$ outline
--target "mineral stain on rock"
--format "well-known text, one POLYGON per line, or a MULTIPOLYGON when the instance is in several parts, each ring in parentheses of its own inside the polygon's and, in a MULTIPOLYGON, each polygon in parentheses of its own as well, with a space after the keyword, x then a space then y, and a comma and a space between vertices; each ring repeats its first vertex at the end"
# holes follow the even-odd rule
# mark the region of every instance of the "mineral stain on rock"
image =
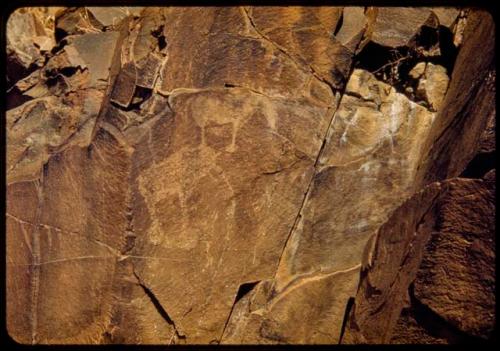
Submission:
POLYGON ((10 337, 22 344, 214 344, 462 343, 491 341, 495 324, 494 216, 495 208, 495 108, 494 23, 485 10, 448 8, 248 6, 244 7, 135 7, 19 8, 10 15, 6 28, 7 60, 6 165, 7 327, 10 337))

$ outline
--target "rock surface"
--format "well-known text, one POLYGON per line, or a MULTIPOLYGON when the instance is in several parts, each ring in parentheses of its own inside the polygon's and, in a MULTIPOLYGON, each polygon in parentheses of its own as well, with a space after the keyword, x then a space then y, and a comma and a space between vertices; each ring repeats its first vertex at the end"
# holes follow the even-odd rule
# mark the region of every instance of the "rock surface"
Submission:
POLYGON ((481 12, 474 12, 468 15, 468 29, 464 34, 464 43, 456 62, 450 86, 428 140, 434 143, 425 153, 427 158, 422 165, 416 182, 424 185, 424 189, 405 202, 380 229, 367 256, 353 307, 350 311, 343 337, 342 343, 481 343, 492 339, 495 326, 494 264, 495 230, 495 175, 494 164, 475 158, 470 161, 475 152, 493 148, 491 127, 485 130, 483 126, 490 125, 495 112, 493 83, 494 75, 485 67, 491 67, 494 55, 486 50, 480 59, 471 60, 477 47, 471 38, 479 39, 489 48, 493 41, 491 16, 481 12), (451 130, 465 126, 464 118, 472 113, 479 113, 486 117, 479 125, 471 121, 467 122, 467 131, 457 134, 451 130), (456 71, 479 76, 472 86, 457 78, 456 71), (453 178, 465 170, 464 174, 484 175, 484 179, 453 178), (460 152, 453 147, 458 144, 475 146, 472 150, 466 147, 460 152))
POLYGON ((495 228, 495 170, 485 180, 454 178, 441 183, 433 183, 404 203, 380 229, 377 235, 373 256, 367 261, 367 270, 363 273, 361 282, 343 339, 343 343, 446 343, 479 342, 492 338, 495 325, 495 270, 494 266, 495 228))
POLYGON ((494 316, 490 290, 495 281, 492 264, 494 172, 483 180, 449 179, 462 173, 476 152, 490 145, 495 133, 480 137, 485 125, 494 123, 494 92, 478 78, 494 79, 492 21, 484 12, 446 8, 322 7, 171 7, 20 9, 12 14, 7 27, 9 83, 7 121, 7 328, 12 338, 21 343, 63 344, 280 343, 398 342, 419 339, 448 343, 457 339, 429 332, 416 311, 420 303, 468 338, 489 339, 494 316), (458 280, 462 283, 445 300, 441 296, 458 280), (478 45, 489 49, 478 59, 478 45), (450 267, 446 280, 439 267, 450 267), (381 60, 371 60, 376 49, 381 60))

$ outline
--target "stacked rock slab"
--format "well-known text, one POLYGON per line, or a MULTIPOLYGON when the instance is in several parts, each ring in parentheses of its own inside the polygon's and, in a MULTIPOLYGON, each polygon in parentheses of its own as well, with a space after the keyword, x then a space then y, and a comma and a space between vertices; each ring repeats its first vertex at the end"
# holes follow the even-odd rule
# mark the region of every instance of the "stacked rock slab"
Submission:
POLYGON ((495 324, 494 308, 495 302, 494 288, 495 206, 495 170, 490 171, 481 179, 454 178, 464 170, 476 151, 492 148, 490 124, 495 112, 493 57, 493 23, 488 13, 476 12, 468 15, 463 46, 457 58, 449 89, 428 140, 417 183, 423 190, 397 209, 377 233, 367 258, 354 304, 348 319, 342 343, 444 343, 479 342, 491 339, 495 324), (480 42, 486 46, 480 58, 473 59, 480 42), (479 120, 467 120, 473 114, 484 116, 479 120), (465 147, 459 151, 453 147, 459 144, 465 147), (471 78, 461 80, 464 75, 471 78))
MULTIPOLYGON (((457 9, 302 7, 233 7, 97 8, 64 8, 53 12, 19 10, 10 17, 6 33, 20 42, 8 41, 9 56, 24 68, 12 74, 12 107, 7 112, 7 324, 9 333, 17 342, 58 344, 117 343, 136 344, 205 343, 339 343, 348 301, 354 297, 357 312, 368 260, 383 229, 400 235, 392 219, 406 199, 435 179, 444 179, 437 167, 447 162, 442 134, 451 139, 465 123, 475 126, 453 144, 453 159, 471 159, 483 125, 491 115, 491 97, 464 100, 464 108, 444 109, 471 77, 463 65, 483 38, 489 27, 473 19, 482 17, 473 12, 454 71, 449 73, 439 62, 427 63, 421 77, 421 94, 429 104, 420 104, 359 65, 355 56, 370 42, 389 48, 411 47, 422 26, 456 28, 457 9), (54 17, 42 30, 34 24, 36 51, 19 28, 28 20, 39 21, 40 12, 54 17)), ((434 300, 420 294, 418 279, 413 289, 421 302, 434 300)), ((419 194, 415 206, 424 211, 427 197, 419 194)), ((448 174, 464 169, 466 163, 459 160, 448 174)), ((392 322, 396 323, 401 308, 394 302, 392 322)), ((399 301, 409 288, 405 284, 394 300, 399 301)), ((469 96, 481 96, 473 87, 469 96)))

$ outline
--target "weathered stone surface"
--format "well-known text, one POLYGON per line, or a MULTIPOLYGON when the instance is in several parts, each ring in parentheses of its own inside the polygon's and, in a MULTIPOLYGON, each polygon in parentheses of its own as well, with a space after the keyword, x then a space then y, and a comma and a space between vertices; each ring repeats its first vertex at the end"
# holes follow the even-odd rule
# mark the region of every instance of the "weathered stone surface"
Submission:
POLYGON ((496 126, 496 114, 494 110, 488 121, 486 128, 483 132, 480 139, 478 153, 493 153, 496 149, 496 132, 495 134, 496 126))
POLYGON ((452 179, 441 184, 433 183, 422 194, 412 198, 393 214, 377 234, 374 253, 367 263, 368 268, 364 274, 348 324, 343 343, 413 343, 454 343, 474 340, 474 337, 491 338, 495 322, 493 310, 495 305, 494 285, 495 279, 494 265, 495 227, 494 212, 495 184, 494 178, 486 180, 452 179), (409 288, 409 301, 405 299, 409 288), (403 314, 398 316, 403 307, 403 314))
POLYGON ((371 40, 380 45, 390 47, 398 47, 407 45, 411 40, 420 30, 423 25, 432 23, 432 13, 430 9, 426 8, 416 8, 408 7, 404 8, 390 7, 382 7, 377 9, 378 12, 373 27, 371 35, 371 40))
POLYGON ((134 63, 129 62, 125 64, 121 67, 120 71, 117 77, 110 96, 110 101, 114 102, 122 107, 127 108, 130 104, 134 96, 136 86, 137 78, 137 73, 136 68, 134 63))
POLYGON ((124 19, 131 15, 137 16, 142 12, 143 7, 116 7, 118 8, 110 7, 87 7, 86 10, 91 13, 94 18, 103 26, 107 27, 112 26, 116 26, 124 19))
POLYGON ((206 342, 219 338, 225 321, 223 310, 229 311, 240 283, 272 277, 283 244, 308 181, 313 163, 312 157, 322 143, 314 133, 326 129, 329 115, 327 109, 302 106, 298 103, 276 100, 240 88, 203 91, 194 93, 177 93, 169 97, 170 105, 176 116, 175 129, 169 142, 171 150, 180 150, 157 160, 156 164, 142 170, 137 180, 138 193, 144 200, 150 219, 136 230, 148 234, 136 240, 136 250, 154 256, 172 257, 171 270, 162 271, 163 262, 138 260, 135 267, 138 273, 168 308, 169 313, 183 332, 195 341, 206 342), (163 185, 155 180, 163 176, 171 185, 168 190, 161 190, 163 185), (179 212, 176 217, 166 221, 158 214, 179 212), (325 117, 318 120, 317 128, 310 128, 313 115, 325 117), (266 213, 279 208, 280 217, 268 217, 266 213), (214 196, 218 196, 218 207, 212 206, 214 196), (297 130, 288 129, 289 123, 296 123, 297 130), (297 134, 298 129, 304 131, 309 130, 309 135, 297 134), (309 143, 316 138, 316 145, 309 143))
MULTIPOLYGON (((318 76, 336 88, 340 88, 347 78, 354 49, 349 49, 340 44, 332 34, 337 25, 343 9, 332 7, 271 7, 256 7, 248 10, 248 17, 258 34, 269 40, 275 46, 288 55, 303 62, 318 76), (330 59, 335 56, 335 60, 330 59)), ((358 36, 349 44, 355 47, 362 37, 358 36)), ((360 29, 363 29, 363 23, 359 23, 360 29)))
POLYGON ((412 102, 389 86, 375 79, 370 73, 356 69, 351 76, 344 95, 337 110, 324 147, 316 164, 316 172, 281 259, 273 286, 274 296, 259 308, 258 316, 234 316, 235 320, 230 320, 230 328, 239 331, 231 323, 244 323, 250 319, 253 325, 259 325, 254 319, 260 319, 260 325, 254 329, 245 328, 240 340, 237 335, 228 335, 228 342, 240 342, 252 334, 251 340, 262 338, 279 342, 300 343, 305 341, 319 343, 339 342, 345 307, 350 297, 355 295, 363 253, 368 240, 402 199, 410 192, 418 164, 420 145, 418 141, 425 137, 432 123, 434 115, 422 107, 412 102), (302 325, 289 320, 289 314, 303 314, 298 299, 305 294, 311 297, 324 294, 324 289, 328 290, 332 283, 337 287, 330 299, 331 305, 325 313, 326 307, 320 304, 308 305, 310 313, 308 324, 315 324, 315 328, 302 329, 302 325), (323 330, 325 325, 330 326, 328 331, 323 330))
POLYGON ((451 185, 447 197, 440 205, 439 228, 432 234, 414 284, 414 297, 456 328, 470 335, 485 338, 492 337, 495 320, 494 312, 495 306, 495 200, 495 177, 493 173, 493 179, 486 181, 464 180, 451 185))
MULTIPOLYGON (((443 180, 461 173, 478 147, 482 127, 494 113, 492 92, 470 77, 495 77, 481 72, 491 66, 492 50, 476 60, 474 47, 491 42, 491 22, 479 11, 457 13, 454 9, 329 7, 247 7, 63 8, 56 11, 20 10, 12 18, 18 23, 32 17, 47 26, 43 35, 20 34, 18 24, 6 28, 23 45, 36 47, 20 74, 12 74, 7 107, 7 328, 16 342, 49 344, 308 343, 369 342, 401 342, 406 338, 450 342, 450 338, 430 333, 420 317, 417 301, 463 334, 477 339, 488 337, 491 327, 492 306, 488 291, 495 277, 491 274, 478 281, 476 275, 494 256, 483 240, 491 215, 491 170, 483 180, 443 180), (455 65, 454 39, 460 23, 467 23, 455 65), (450 256, 457 257, 451 276, 445 279, 438 267, 445 266, 450 256), (450 290, 456 278, 462 286, 443 300, 442 293, 450 290), (372 67, 367 62, 375 51, 381 53, 372 67), (478 211, 470 208, 470 197, 480 205, 478 211), (481 287, 482 291, 464 296, 463 292, 481 287), (453 225, 455 216, 462 218, 461 227, 453 225), (453 241, 461 234, 468 241, 453 241)), ((20 51, 12 46, 13 66, 20 51)))
POLYGON ((475 154, 479 140, 490 118, 495 112, 495 105, 494 30, 494 23, 489 13, 482 11, 472 11, 467 18, 467 26, 464 34, 463 43, 456 59, 447 92, 429 137, 423 144, 425 157, 419 162, 421 166, 419 170, 419 184, 428 184, 434 181, 451 177, 458 176, 475 154), (482 116, 472 121, 467 118, 472 115, 482 116))
POLYGON ((361 40, 368 26, 369 21, 365 12, 365 8, 361 7, 344 7, 342 15, 342 24, 339 29, 335 35, 336 39, 340 41, 343 45, 353 52, 357 50, 361 40))
POLYGON ((350 312, 343 338, 341 343, 389 343, 390 335, 400 314, 401 308, 407 298, 408 286, 415 277, 422 251, 430 235, 430 231, 435 221, 435 205, 442 188, 439 183, 434 183, 412 197, 395 210, 387 221, 381 227, 370 243, 363 263, 364 267, 354 305, 350 312))
POLYGON ((95 33, 100 32, 104 29, 102 24, 97 20, 87 8, 81 7, 79 8, 72 7, 68 8, 64 8, 58 11, 55 15, 55 24, 56 32, 59 40, 69 35, 79 35, 89 33, 95 33))
POLYGON ((450 28, 455 24, 457 19, 459 15, 460 9, 451 7, 434 7, 436 8, 431 8, 432 12, 437 16, 440 25, 450 28))
POLYGON ((439 110, 449 84, 449 77, 444 67, 439 65, 435 65, 431 63, 427 63, 425 66, 425 70, 420 77, 417 89, 417 96, 419 96, 426 100, 433 111, 439 110))
POLYGON ((119 32, 106 32, 104 33, 91 33, 85 34, 71 38, 70 47, 74 47, 80 57, 89 68, 90 74, 90 86, 107 85, 113 57, 116 51, 116 45, 118 44, 119 32))
MULTIPOLYGON (((57 291, 46 291, 48 297, 42 301, 33 296, 31 320, 44 320, 50 317, 57 324, 44 324, 47 329, 32 325, 34 342, 70 342, 87 337, 94 342, 159 343, 188 338, 189 342, 208 342, 219 339, 239 285, 247 281, 271 278, 310 177, 314 162, 333 114, 333 94, 327 85, 269 44, 264 44, 268 54, 276 54, 290 69, 291 77, 302 76, 301 90, 280 89, 294 94, 292 99, 274 95, 271 81, 261 90, 243 87, 207 86, 194 89, 182 81, 167 80, 176 88, 162 104, 160 96, 152 98, 156 103, 142 103, 137 112, 120 110, 107 105, 95 111, 91 138, 86 145, 73 145, 53 154, 46 152, 40 163, 46 162, 43 181, 37 180, 46 195, 38 211, 44 219, 36 218, 33 223, 57 228, 102 244, 105 255, 56 251, 57 257, 44 257, 33 263, 38 267, 55 260, 66 270, 99 263, 99 256, 105 256, 111 267, 102 265, 91 278, 92 269, 85 269, 88 275, 76 278, 87 282, 85 286, 77 285, 75 290, 90 288, 98 292, 101 306, 86 322, 79 320, 81 312, 71 310, 74 317, 66 329, 58 326, 65 320, 49 316, 52 299, 60 298, 57 291), (146 333, 147 325, 151 326, 158 313, 137 312, 147 298, 143 290, 148 290, 159 301, 175 324, 146 333), (87 189, 95 189, 83 203, 76 199, 87 189), (85 325, 80 334, 69 333, 71 325, 85 325), (81 216, 68 217, 61 214, 64 208, 81 216), (269 217, 267 213, 279 209, 280 216, 269 217), (138 326, 133 334, 127 324, 133 322, 138 326), (84 174, 76 174, 83 164, 87 163, 84 174), (213 206, 213 198, 218 198, 219 206, 213 206), (57 327, 59 333, 51 334, 49 330, 57 327), (163 271, 166 261, 172 269, 163 271), (177 214, 164 217, 161 213, 177 214)), ((121 57, 112 51, 119 33, 107 32, 70 37, 68 41, 82 56, 90 75, 95 78, 87 84, 108 79, 113 57, 121 57), (89 52, 91 40, 107 44, 106 61, 89 52)), ((174 65, 175 47, 186 42, 172 35, 168 40, 169 62, 174 65)), ((38 273, 30 277, 37 289, 47 289, 39 283, 50 283, 52 278, 38 273)), ((229 83, 237 81, 241 69, 264 66, 246 66, 227 71, 229 83)), ((148 44, 133 45, 143 56, 148 44)), ((112 86, 122 85, 124 80, 119 72, 112 86)), ((69 304, 59 307, 63 315, 73 307, 69 304)), ((186 10, 184 22, 191 21, 192 12, 186 10)), ((192 55, 189 46, 178 57, 192 55)), ((274 60, 275 56, 263 56, 260 61, 274 60)), ((51 246, 43 236, 38 244, 51 246)), ((222 44, 225 34, 213 37, 222 44)), ((247 42, 246 38, 235 37, 235 42, 247 42)), ((251 39, 256 45, 263 45, 261 39, 251 39)), ((34 133, 26 129, 21 139, 34 133)), ((13 187, 22 180, 13 177, 13 187)), ((247 73, 247 81, 258 82, 247 73)), ((122 70, 132 63, 121 62, 122 70)), ((23 221, 23 214, 11 214, 23 221)), ((111 91, 111 101, 118 100, 111 91)), ((118 93, 128 91, 123 86, 118 93)), ((136 85, 134 79, 126 84, 136 85)), ((53 133, 49 128, 44 133, 53 133)))
POLYGON ((7 69, 7 82, 9 87, 14 84, 20 79, 26 76, 35 69, 43 65, 44 61, 44 55, 52 49, 55 44, 54 29, 54 9, 44 8, 30 8, 21 8, 11 14, 8 19, 6 29, 9 34, 6 38, 6 53, 8 62, 7 69))
POLYGON ((458 175, 466 167, 475 147, 456 152, 452 145, 477 145, 481 133, 469 130, 458 133, 456 128, 462 129, 463 118, 477 113, 482 118, 466 125, 476 131, 491 118, 493 94, 484 85, 470 76, 469 80, 453 79, 455 72, 478 73, 489 76, 483 69, 492 64, 492 55, 488 52, 474 60, 474 43, 482 42, 492 46, 491 18, 481 12, 473 12, 468 18, 469 27, 464 34, 464 46, 459 53, 449 89, 429 135, 428 143, 434 142, 433 147, 422 154, 424 160, 417 174, 417 184, 431 183, 423 191, 438 193, 433 201, 420 199, 421 195, 416 195, 395 212, 379 231, 371 249, 367 246, 368 259, 348 322, 342 342, 347 343, 450 343, 478 341, 478 337, 487 338, 492 326, 492 305, 494 298, 491 291, 492 267, 491 235, 493 235, 494 213, 493 202, 494 192, 491 171, 485 181, 460 179, 447 181, 441 184, 430 180, 440 180, 458 175), (475 245, 484 249, 479 260, 468 254, 464 257, 457 252, 474 252, 470 240, 462 239, 479 232, 481 238, 475 245), (389 232, 402 225, 406 228, 397 235, 403 235, 402 248, 389 232), (419 300, 424 296, 429 296, 431 300, 437 299, 438 312, 419 300), (407 226, 413 217, 419 218, 420 208, 427 208, 427 212, 420 220, 420 224, 407 226), (434 275, 430 272, 438 272, 442 280, 425 281, 434 275), (448 267, 457 274, 443 278, 448 267), (465 313, 462 303, 465 299, 468 306, 475 306, 465 313), (452 110, 456 113, 454 118, 448 119, 452 110), (478 217, 482 219, 482 224, 477 223, 478 217), (482 272, 477 274, 479 264, 482 272))

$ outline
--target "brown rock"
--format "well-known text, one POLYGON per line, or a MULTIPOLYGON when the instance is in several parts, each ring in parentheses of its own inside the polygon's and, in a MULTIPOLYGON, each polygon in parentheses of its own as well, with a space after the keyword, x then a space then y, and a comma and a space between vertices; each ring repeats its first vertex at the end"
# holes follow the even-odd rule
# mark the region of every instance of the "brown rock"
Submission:
POLYGON ((428 186, 424 192, 417 194, 396 211, 381 228, 376 237, 373 256, 367 261, 368 268, 362 275, 362 279, 343 339, 343 343, 453 343, 471 341, 476 337, 491 338, 494 326, 494 256, 494 199, 495 193, 494 180, 471 180, 458 178, 428 186), (409 301, 404 300, 409 288, 409 301))
POLYGON ((74 37, 71 40, 70 47, 74 47, 80 58, 88 66, 90 73, 90 86, 99 88, 108 84, 108 79, 114 55, 117 49, 116 46, 118 44, 119 36, 119 32, 106 32, 104 33, 89 33, 74 37))
POLYGON ((137 16, 142 12, 143 7, 87 7, 86 10, 91 13, 94 18, 103 26, 108 27, 112 26, 116 26, 124 19, 131 15, 137 16))
MULTIPOLYGON (((435 279, 433 287, 421 285, 420 291, 457 290, 457 285, 472 289, 470 294, 463 288, 457 292, 453 307, 444 303, 439 308, 452 310, 467 318, 462 325, 450 323, 451 317, 441 316, 419 301, 410 288, 411 303, 398 322, 398 317, 403 306, 408 305, 406 294, 420 263, 419 255, 426 255, 423 245, 432 232, 424 226, 439 226, 440 214, 448 196, 452 199, 457 190, 463 187, 470 189, 465 180, 444 182, 444 184, 432 183, 425 189, 442 188, 436 205, 425 205, 429 203, 415 197, 403 206, 428 207, 429 220, 421 219, 422 235, 418 227, 405 229, 406 241, 411 243, 412 250, 394 247, 389 243, 383 244, 383 232, 399 225, 386 223, 381 229, 371 249, 367 247, 367 256, 371 265, 362 276, 354 307, 350 314, 343 340, 346 343, 366 342, 370 343, 426 341, 431 342, 464 342, 477 341, 478 330, 482 330, 482 337, 491 325, 491 318, 481 314, 486 310, 484 299, 492 300, 489 285, 476 275, 472 280, 468 272, 477 268, 476 260, 456 262, 450 247, 440 250, 438 257, 447 257, 445 267, 451 262, 468 266, 446 289, 440 290, 439 284, 435 279), (408 257, 399 263, 390 264, 386 259, 380 259, 378 266, 375 259, 377 253, 386 255, 390 252, 389 258, 408 257), (470 296, 469 305, 475 305, 468 316, 458 302, 462 299, 466 299, 470 296), (475 293, 478 283, 488 297, 475 293), (433 323, 422 322, 423 315, 433 323), (396 276, 392 275, 395 269, 401 272, 396 276), (484 324, 478 323, 478 319, 484 320, 484 324)), ((432 126, 428 143, 435 142, 432 148, 424 145, 424 160, 418 173, 425 174, 424 182, 429 182, 433 179, 443 179, 460 173, 465 167, 473 152, 468 146, 461 152, 455 150, 453 145, 477 145, 481 133, 479 125, 487 122, 492 108, 492 93, 478 80, 473 80, 473 87, 457 78, 453 80, 457 71, 469 74, 481 72, 493 62, 489 50, 471 65, 475 44, 481 42, 491 43, 490 18, 481 12, 473 12, 468 19, 469 26, 464 37, 464 46, 459 53, 448 92, 432 126), (463 117, 473 115, 482 117, 467 124, 467 130, 457 131, 457 126, 463 126, 463 117), (452 110, 455 117, 451 119, 452 110)), ((475 229, 482 231, 484 239, 490 235, 492 216, 490 205, 483 205, 480 211, 486 222, 475 229)), ((479 190, 486 183, 479 181, 475 190, 471 190, 471 196, 482 196, 491 199, 491 191, 479 190)), ((451 213, 455 221, 465 215, 456 207, 451 213)), ((491 264, 484 262, 492 254, 484 252, 483 268, 487 273, 491 264)), ((402 221, 404 217, 397 210, 392 216, 392 221, 402 221)), ((451 244, 457 250, 468 250, 461 246, 463 241, 451 244)), ((414 209, 405 211, 415 217, 419 213, 414 209)), ((486 282, 491 281, 491 274, 485 274, 486 282)), ((421 183, 421 175, 417 175, 417 184, 421 183)), ((433 261, 432 255, 426 260, 433 261)), ((472 202, 464 208, 471 207, 472 202)), ((470 222, 463 219, 464 224, 470 222)))
MULTIPOLYGON (((256 32, 265 38, 276 47, 288 55, 301 61, 318 76, 336 88, 340 88, 347 79, 352 55, 354 49, 349 49, 340 44, 332 34, 338 24, 342 12, 341 8, 329 7, 271 7, 255 7, 248 10, 248 16, 256 32), (337 58, 332 61, 332 57, 337 58)), ((358 37, 346 43, 355 48, 361 37, 358 37)), ((361 29, 364 23, 360 23, 361 29)))
POLYGON ((90 11, 83 7, 79 8, 72 7, 70 8, 64 8, 58 11, 55 15, 55 27, 58 33, 59 40, 68 35, 79 35, 89 33, 97 33, 102 31, 103 25, 94 17, 90 11))
POLYGON ((460 9, 451 7, 434 7, 436 8, 431 8, 432 12, 437 16, 440 25, 450 28, 455 24, 457 19, 459 15, 460 9))
MULTIPOLYGON (((423 60, 411 42, 423 27, 451 21, 454 11, 433 13, 431 9, 310 7, 204 7, 88 8, 64 8, 53 12, 18 12, 25 21, 29 13, 49 28, 44 16, 55 16, 56 46, 51 50, 48 35, 21 35, 18 24, 8 28, 20 44, 36 47, 24 67, 14 59, 19 52, 12 43, 10 66, 23 67, 22 74, 12 74, 7 115, 7 328, 17 342, 50 344, 297 343, 378 342, 408 338, 449 342, 449 336, 431 335, 421 317, 422 305, 440 318, 447 326, 475 340, 489 336, 492 319, 476 317, 491 312, 491 275, 478 282, 475 275, 493 255, 481 239, 491 208, 482 201, 491 194, 492 172, 482 180, 443 180, 460 174, 476 151, 482 128, 493 113, 491 89, 469 79, 491 66, 492 50, 476 60, 478 43, 491 43, 491 24, 481 12, 471 12, 455 67, 453 51, 440 50, 408 84, 405 71, 423 60), (396 67, 401 76, 394 80, 369 72, 365 51, 376 46, 385 52, 395 49, 409 52, 409 62, 396 67), (443 266, 451 254, 458 258, 451 273, 461 284, 445 302, 440 294, 453 286, 431 265, 443 266), (438 235, 429 230, 451 221, 462 211, 471 217, 460 221, 469 243, 451 241, 458 231, 440 226, 438 235), (424 101, 416 104, 414 95, 402 93, 409 84, 417 88, 424 101), (424 248, 429 241, 440 253, 428 256, 424 248), (482 211, 470 210, 466 198, 474 198, 482 211), (480 287, 484 290, 464 297, 461 292, 480 287), (433 60, 443 63, 450 72, 445 72, 433 60), (465 304, 479 304, 465 311, 465 304), (407 313, 398 319, 404 305, 407 313)), ((445 30, 440 46, 452 46, 452 35, 445 30)))
POLYGON ((391 7, 382 7, 377 9, 378 10, 371 34, 371 40, 380 45, 390 47, 398 47, 407 45, 410 41, 420 30, 423 25, 430 23, 432 14, 431 10, 427 8, 417 8, 407 7, 403 8, 391 7))
POLYGON ((356 297, 348 319, 342 343, 388 343, 392 332, 407 297, 408 286, 415 277, 420 261, 420 255, 430 235, 430 231, 435 221, 435 205, 442 188, 439 183, 434 183, 412 197, 395 210, 386 222, 380 228, 367 247, 368 251, 363 260, 364 268, 356 297))
POLYGON ((473 11, 467 18, 467 26, 464 36, 464 42, 457 56, 447 92, 429 137, 422 146, 424 158, 419 162, 421 166, 419 170, 419 183, 428 184, 434 181, 451 177, 458 176, 475 154, 479 139, 488 122, 488 120, 495 110, 495 94, 494 85, 495 77, 493 64, 494 60, 494 38, 493 31, 494 25, 491 17, 487 12, 479 11, 473 11), (468 119, 471 115, 481 116, 479 118, 469 121, 468 119))
MULTIPOLYGON (((425 66, 425 70, 420 77, 416 92, 418 96, 426 100, 433 111, 439 110, 440 108, 448 87, 449 79, 445 68, 439 65, 435 65, 431 63, 427 63, 425 66)), ((417 75, 419 73, 415 72, 413 73, 417 75)))
POLYGON ((335 35, 336 39, 340 41, 343 45, 353 52, 357 49, 369 23, 363 7, 344 7, 342 15, 342 24, 338 31, 335 35))
POLYGON ((319 156, 316 166, 316 172, 281 259, 273 286, 274 296, 262 306, 258 317, 239 316, 229 322, 230 328, 240 329, 231 325, 251 320, 256 325, 255 319, 260 318, 260 326, 253 329, 244 329, 245 336, 229 335, 228 342, 239 342, 252 333, 251 340, 262 338, 269 339, 266 333, 272 335, 271 340, 294 343, 335 343, 339 341, 345 308, 350 297, 355 295, 364 249, 369 238, 385 220, 400 200, 409 195, 419 156, 419 146, 417 141, 425 136, 432 122, 433 114, 395 91, 392 87, 375 79, 373 75, 363 70, 355 70, 352 74, 327 136, 326 144, 319 156), (325 306, 308 304, 311 313, 306 321, 317 326, 303 331, 302 325, 288 319, 290 314, 298 313, 299 297, 308 296, 313 301, 323 288, 327 290, 330 283, 337 286, 334 295, 330 296, 331 306, 325 313, 325 306), (325 274, 332 275, 329 279, 323 278, 325 274), (327 324, 329 331, 323 330, 327 324))
POLYGON ((485 338, 491 338, 495 324, 494 310, 495 306, 495 204, 495 183, 494 178, 489 181, 463 180, 452 183, 446 198, 440 203, 439 226, 430 239, 414 284, 414 297, 452 325, 469 335, 485 338))
POLYGON ((479 148, 478 153, 493 153, 496 149, 496 114, 494 110, 487 123, 486 128, 483 132, 480 139, 479 144, 479 148))
POLYGON ((29 8, 21 8, 11 13, 7 22, 6 30, 9 34, 6 38, 6 49, 7 59, 9 63, 7 69, 7 77, 9 86, 15 84, 16 81, 26 76, 35 69, 43 65, 44 61, 44 54, 52 49, 55 44, 54 31, 54 24, 53 13, 46 8, 33 7, 29 8))

